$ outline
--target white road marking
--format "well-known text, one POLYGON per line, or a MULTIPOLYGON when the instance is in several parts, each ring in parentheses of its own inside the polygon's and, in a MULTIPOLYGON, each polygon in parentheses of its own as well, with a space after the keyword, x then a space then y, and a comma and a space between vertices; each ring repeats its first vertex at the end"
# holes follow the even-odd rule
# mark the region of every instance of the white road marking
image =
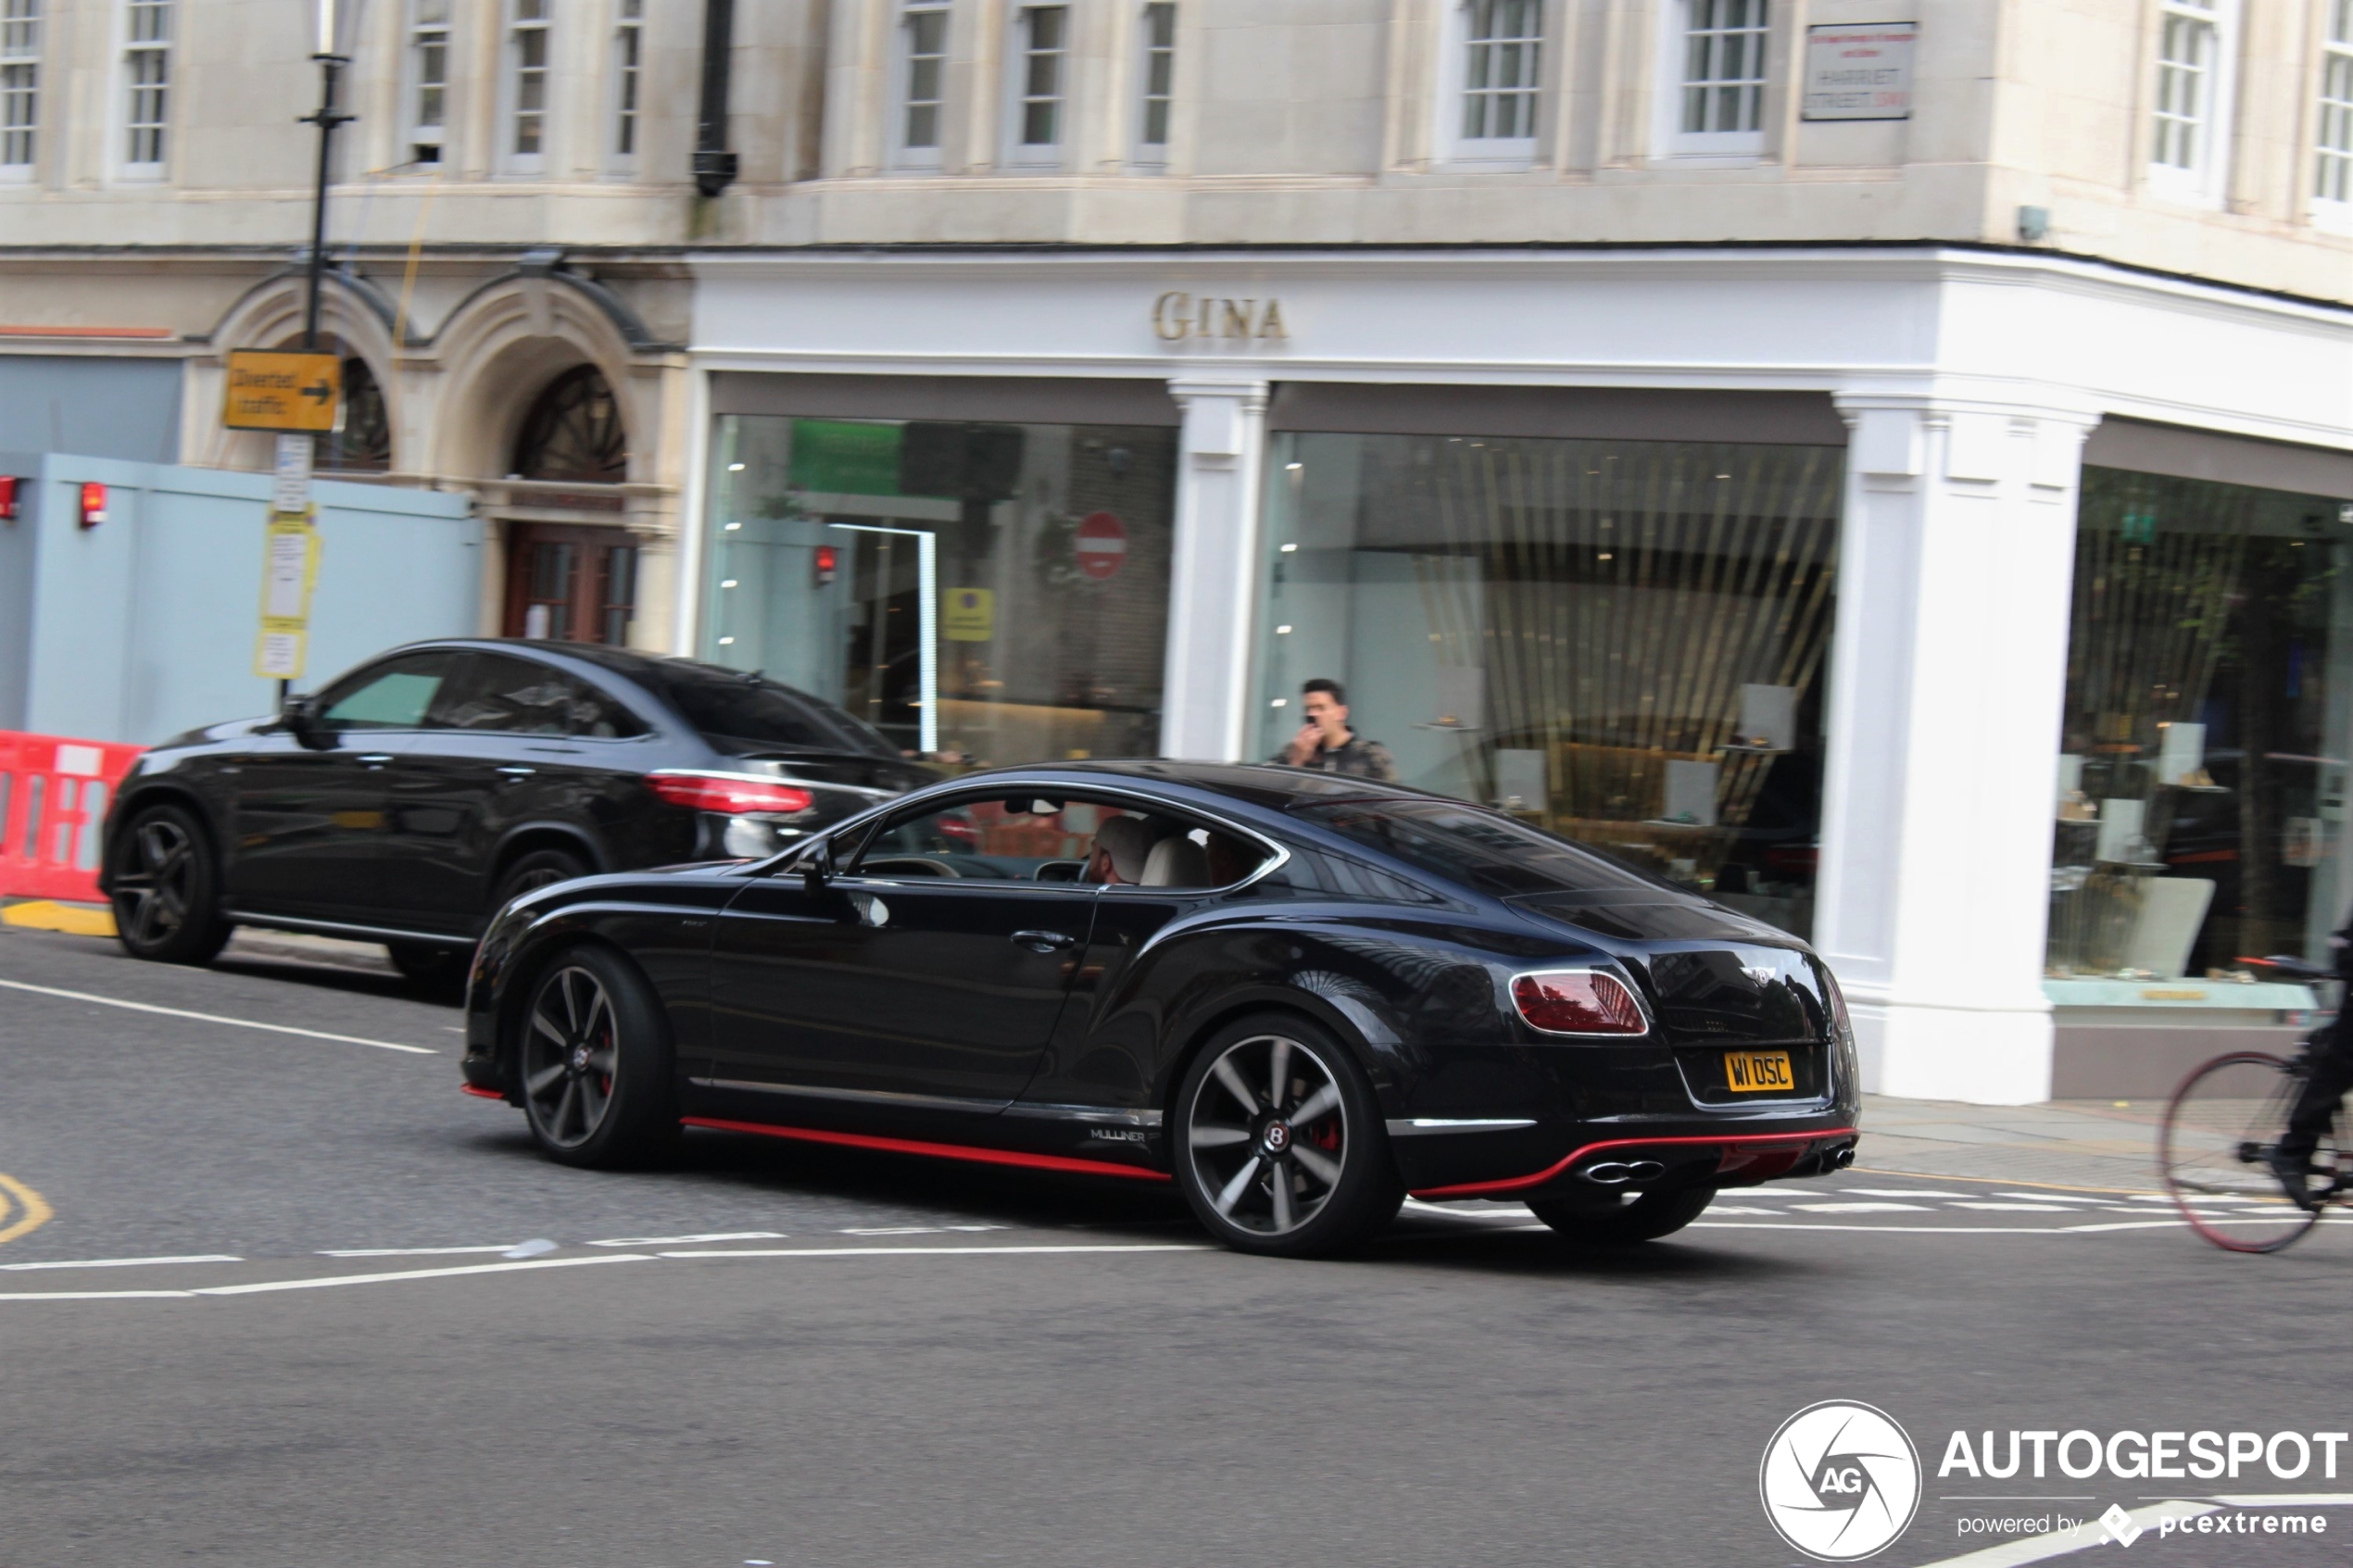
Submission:
POLYGON ((1803 1211, 1843 1213, 1916 1211, 1925 1211, 1930 1206, 1923 1204, 1881 1201, 1850 1202, 1831 1201, 1816 1201, 1793 1204, 1793 1208, 1803 1211))
POLYGON ((2048 1205, 2033 1203, 1973 1200, 1957 1200, 1950 1206, 1961 1209, 1995 1211, 2070 1213, 2082 1211, 2073 1207, 2055 1208, 2048 1205))
MULTIPOLYGON (((2108 1544, 2109 1537, 2098 1520, 2089 1520, 2067 1529, 2001 1544, 1928 1564, 1925 1568, 2014 1568, 2108 1544)), ((2192 1518, 2220 1511, 2220 1504, 2170 1500, 2130 1512, 2131 1520, 2146 1531, 2165 1517, 2192 1518)))
POLYGON ((2113 1231, 2177 1227, 2185 1227, 2188 1222, 2178 1219, 2079 1225, 2025 1226, 1844 1224, 1823 1222, 1694 1222, 1690 1228, 1762 1229, 1797 1231, 1848 1232, 1868 1234, 1977 1236, 2011 1235, 2062 1236, 2113 1231))
POLYGON ((657 1237, 621 1238, 588 1241, 585 1245, 602 1248, 648 1248, 703 1244, 729 1241, 781 1239, 788 1233, 761 1232, 714 1233, 657 1237))
POLYGON ((490 1244, 492 1245, 428 1248, 332 1249, 320 1250, 316 1255, 333 1258, 355 1259, 359 1258, 503 1253, 509 1251, 516 1244, 490 1244))
POLYGON ((210 1014, 0 978, 0 987, 153 1014, 379 1048, 409 1054, 442 1054, 432 1048, 297 1027, 210 1014))
POLYGON ((649 1254, 617 1253, 587 1257, 555 1258, 340 1276, 258 1282, 239 1285, 202 1287, 188 1293, 200 1296, 237 1296, 270 1292, 328 1288, 395 1282, 652 1260, 649 1254))
POLYGON ((1883 1189, 1845 1187, 1832 1190, 1843 1196, 1912 1198, 1958 1198, 1971 1196, 1966 1193, 1929 1189, 1883 1189))
POLYGON ((228 1262, 244 1261, 239 1256, 216 1254, 51 1261, 37 1261, 0 1264, 0 1271, 11 1272, 228 1262))
POLYGON ((2057 1196, 2035 1192, 1997 1190, 1993 1196, 2006 1198, 2032 1200, 2040 1203, 2071 1203, 2084 1201, 2081 1198, 2073 1196, 2057 1196))
POLYGON ((559 1249, 559 1243, 544 1237, 526 1240, 505 1250, 500 1256, 510 1260, 520 1260, 540 1257, 559 1249))
POLYGON ((125 1290, 121 1291, 83 1291, 0 1293, 0 1301, 148 1299, 155 1298, 189 1298, 193 1293, 182 1290, 125 1290))
POLYGON ((1212 1251, 1220 1249, 1209 1243, 1171 1243, 1167 1244, 1110 1244, 800 1248, 797 1249, 722 1249, 661 1252, 658 1256, 667 1259, 863 1257, 964 1256, 1212 1251))

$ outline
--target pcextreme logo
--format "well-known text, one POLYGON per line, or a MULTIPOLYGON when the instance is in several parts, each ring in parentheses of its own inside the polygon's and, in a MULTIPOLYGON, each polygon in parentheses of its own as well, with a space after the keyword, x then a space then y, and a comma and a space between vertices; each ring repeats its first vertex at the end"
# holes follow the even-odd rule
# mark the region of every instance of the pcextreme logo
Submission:
POLYGON ((1760 1496, 1769 1523, 1791 1547, 1816 1560, 1843 1563, 1870 1557, 1894 1542, 1912 1523, 1920 1502, 1922 1468, 1917 1450, 1904 1429, 1886 1413, 1866 1404, 1831 1399, 1809 1406, 1786 1420, 1767 1445, 1759 1474, 1760 1496))

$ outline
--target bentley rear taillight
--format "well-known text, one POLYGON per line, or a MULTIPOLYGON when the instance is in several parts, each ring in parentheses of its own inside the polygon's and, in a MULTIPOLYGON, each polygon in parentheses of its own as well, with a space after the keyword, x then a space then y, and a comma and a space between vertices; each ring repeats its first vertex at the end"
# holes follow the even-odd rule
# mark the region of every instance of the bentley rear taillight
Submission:
POLYGON ((1547 1034, 1626 1036, 1646 1035, 1649 1026, 1638 1001, 1623 982, 1609 973, 1585 970, 1563 970, 1520 974, 1512 981, 1512 999, 1520 1015, 1533 1027, 1547 1034))
POLYGON ((809 790, 754 777, 676 771, 648 773, 645 783, 665 802, 698 810, 733 815, 761 814, 797 815, 812 809, 815 798, 809 790))

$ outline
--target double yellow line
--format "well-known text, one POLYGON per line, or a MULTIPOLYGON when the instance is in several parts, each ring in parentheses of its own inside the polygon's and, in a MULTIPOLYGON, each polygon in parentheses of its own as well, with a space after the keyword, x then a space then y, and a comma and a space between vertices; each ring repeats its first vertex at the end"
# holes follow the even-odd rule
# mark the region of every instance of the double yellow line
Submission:
POLYGON ((53 1210, 38 1192, 5 1173, 0 1173, 0 1245, 13 1240, 39 1227, 53 1217, 53 1210))

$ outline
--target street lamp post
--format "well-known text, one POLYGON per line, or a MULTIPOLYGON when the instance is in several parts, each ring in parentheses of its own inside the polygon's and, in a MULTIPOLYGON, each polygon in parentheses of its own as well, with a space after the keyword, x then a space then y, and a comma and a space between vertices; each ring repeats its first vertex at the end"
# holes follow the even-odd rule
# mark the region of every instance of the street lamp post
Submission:
MULTIPOLYGON (((310 56, 321 67, 321 99, 316 112, 296 121, 318 126, 319 136, 307 272, 303 348, 315 353, 321 346, 321 290, 325 262, 326 200, 332 168, 332 151, 335 130, 358 118, 337 108, 337 92, 340 71, 350 63, 365 0, 314 0, 314 46, 310 56)), ((288 461, 283 444, 293 439, 312 442, 311 459, 301 464, 305 475, 315 466, 315 437, 281 435, 281 468, 288 461)), ((277 682, 278 708, 283 712, 287 705, 292 682, 283 678, 277 682)))
POLYGON ((303 347, 315 351, 319 346, 321 282, 324 267, 326 197, 331 169, 332 147, 336 129, 357 118, 336 108, 339 71, 350 62, 364 0, 315 0, 316 29, 312 56, 321 68, 321 91, 319 109, 297 122, 316 125, 320 131, 314 191, 303 347))

